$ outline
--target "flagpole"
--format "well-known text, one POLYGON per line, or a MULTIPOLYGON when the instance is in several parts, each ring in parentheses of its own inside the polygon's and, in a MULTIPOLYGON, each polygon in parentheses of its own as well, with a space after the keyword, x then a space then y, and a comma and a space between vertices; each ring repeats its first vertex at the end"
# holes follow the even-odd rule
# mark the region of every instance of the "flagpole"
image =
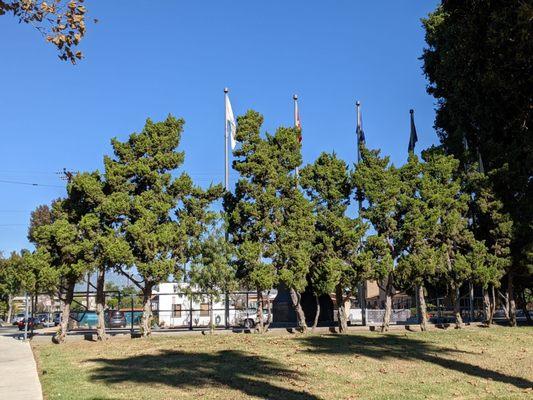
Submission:
MULTIPOLYGON (((224 89, 224 110, 225 115, 224 119, 225 153, 225 188, 226 192, 229 192, 229 153, 228 149, 229 145, 228 124, 227 106, 229 89, 226 86, 224 89)), ((225 305, 225 328, 229 329, 230 325, 229 320, 229 294, 226 290, 224 301, 225 305)), ((229 234, 227 225, 226 224, 225 235, 225 239, 227 243, 229 240, 229 234)))
MULTIPOLYGON (((408 159, 411 154, 414 154, 415 147, 416 143, 413 136, 414 122, 414 109, 409 109, 410 117, 410 133, 408 149, 408 159)), ((423 319, 423 315, 421 314, 420 303, 419 285, 415 285, 414 289, 415 293, 415 305, 419 324, 422 324, 423 319)))
MULTIPOLYGON (((294 105, 294 127, 298 128, 298 95, 296 94, 293 95, 294 105)), ((298 165, 295 169, 295 173, 297 178, 299 177, 299 169, 298 165)))
MULTIPOLYGON (((410 134, 410 137, 408 154, 414 153, 414 144, 412 144, 412 139, 413 141, 412 134, 410 134)), ((409 110, 410 116, 410 121, 411 131, 414 124, 414 110, 412 109, 409 110)))
MULTIPOLYGON (((361 309, 362 325, 365 326, 367 325, 366 306, 366 281, 358 284, 358 292, 360 301, 359 305, 361 309)), ((357 164, 359 164, 361 160, 361 154, 360 149, 361 141, 360 143, 362 126, 360 106, 361 106, 360 101, 356 101, 357 125, 356 131, 357 137, 357 164)), ((360 194, 358 191, 357 195, 358 205, 358 216, 361 217, 362 205, 362 199, 360 194)))
MULTIPOLYGON (((357 161, 358 165, 361 160, 360 147, 360 137, 359 139, 360 131, 359 133, 361 117, 360 114, 360 105, 361 105, 360 101, 356 101, 357 122, 357 161)), ((361 203, 359 200, 359 212, 361 209, 361 203)))
POLYGON ((298 120, 298 95, 296 94, 293 95, 294 105, 294 126, 296 127, 298 123, 297 118, 298 120))
POLYGON ((229 192, 229 154, 228 152, 229 142, 227 116, 227 110, 226 106, 228 99, 227 100, 229 90, 226 86, 224 89, 225 111, 224 125, 225 125, 224 129, 225 139, 225 190, 229 192))

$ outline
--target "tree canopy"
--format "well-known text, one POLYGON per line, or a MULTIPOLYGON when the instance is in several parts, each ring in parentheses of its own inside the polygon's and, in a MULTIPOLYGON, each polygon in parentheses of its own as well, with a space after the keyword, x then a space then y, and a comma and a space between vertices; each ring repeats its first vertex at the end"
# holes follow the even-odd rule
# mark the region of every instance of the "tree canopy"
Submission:
POLYGON ((82 53, 77 47, 86 33, 86 16, 87 10, 83 4, 85 0, 51 0, 47 2, 39 0, 0 0, 0 16, 7 14, 11 14, 17 18, 22 22, 32 25, 45 37, 46 41, 53 44, 59 52, 59 59, 72 62, 74 64, 83 57, 82 53))

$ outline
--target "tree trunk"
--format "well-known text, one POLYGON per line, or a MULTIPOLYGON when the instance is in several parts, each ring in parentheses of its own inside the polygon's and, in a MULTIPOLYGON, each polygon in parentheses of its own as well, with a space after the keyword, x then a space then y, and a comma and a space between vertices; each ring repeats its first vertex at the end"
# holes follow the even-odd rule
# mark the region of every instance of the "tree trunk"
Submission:
POLYGON ((105 294, 104 290, 105 280, 105 267, 103 266, 98 269, 97 274, 96 309, 98 322, 97 323, 97 341, 104 341, 108 339, 106 332, 105 321, 105 294))
POLYGON ((502 306, 504 313, 505 318, 509 321, 510 321, 509 307, 509 303, 508 292, 502 293, 502 292, 498 290, 498 294, 503 302, 502 306))
POLYGON ((318 324, 320 312, 320 305, 319 296, 315 294, 316 309, 315 314, 314 321, 312 327, 312 331, 314 332, 318 324))
POLYGON ((427 329, 427 311, 424 293, 424 287, 421 285, 417 287, 418 308, 419 320, 421 331, 426 331, 427 329))
POLYGON ((270 291, 268 291, 267 294, 266 302, 267 306, 267 321, 264 321, 263 330, 265 332, 267 332, 269 328, 269 326, 272 320, 271 306, 270 297, 270 291))
POLYGON ((496 300, 495 289, 494 285, 491 285, 491 296, 490 311, 490 315, 489 324, 490 326, 493 322, 495 312, 496 308, 496 300))
POLYGON ((153 316, 151 307, 151 303, 152 285, 147 285, 143 290, 143 314, 141 320, 141 325, 140 327, 142 336, 147 337, 151 335, 151 328, 153 316))
POLYGON ((261 290, 257 290, 257 324, 256 326, 258 333, 264 333, 263 309, 262 292, 261 290))
POLYGON ((492 322, 491 313, 491 302, 489 292, 487 287, 487 289, 483 288, 483 298, 484 318, 484 324, 488 326, 490 326, 492 322))
POLYGON ((526 299, 524 290, 523 289, 521 293, 518 297, 520 300, 520 307, 522 310, 529 326, 530 325, 532 324, 532 320, 531 316, 527 307, 527 301, 526 299))
POLYGON ((392 313, 392 291, 393 287, 392 282, 392 274, 389 274, 387 280, 385 293, 386 297, 385 304, 385 310, 382 324, 381 328, 381 332, 388 332, 392 313))
POLYGON ((454 306, 454 311, 456 323, 456 329, 461 329, 464 325, 461 314, 460 303, 460 288, 458 287, 454 289, 452 289, 452 295, 454 306))
POLYGON ((514 294, 514 288, 513 275, 510 271, 508 274, 508 278, 507 293, 508 301, 509 319, 509 323, 511 327, 516 327, 517 325, 516 314, 516 304, 514 294))
POLYGON ((67 283, 67 290, 65 294, 65 298, 62 303, 62 312, 59 331, 55 335, 52 340, 55 344, 60 344, 65 342, 67 334, 70 315, 71 304, 73 300, 74 294, 75 281, 72 280, 67 283))
POLYGON ((347 321, 346 317, 345 304, 344 300, 343 291, 341 285, 337 285, 336 288, 336 299, 338 310, 339 332, 340 333, 347 333, 348 329, 347 321))
POLYGON ((9 324, 11 324, 12 317, 13 311, 13 296, 14 295, 10 294, 8 296, 8 309, 6 321, 9 324))
POLYGON ((294 288, 290 288, 290 294, 293 305, 296 313, 297 319, 297 328, 300 332, 305 333, 307 332, 307 326, 304 313, 301 304, 301 296, 294 288))

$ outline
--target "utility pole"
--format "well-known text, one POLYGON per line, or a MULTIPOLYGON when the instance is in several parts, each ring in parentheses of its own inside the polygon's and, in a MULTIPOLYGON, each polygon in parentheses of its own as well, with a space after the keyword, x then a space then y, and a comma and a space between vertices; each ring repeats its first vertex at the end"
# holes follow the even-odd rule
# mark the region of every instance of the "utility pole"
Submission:
POLYGON ((26 341, 28 337, 28 312, 29 314, 28 306, 28 294, 29 293, 25 292, 25 317, 24 336, 24 340, 26 341))

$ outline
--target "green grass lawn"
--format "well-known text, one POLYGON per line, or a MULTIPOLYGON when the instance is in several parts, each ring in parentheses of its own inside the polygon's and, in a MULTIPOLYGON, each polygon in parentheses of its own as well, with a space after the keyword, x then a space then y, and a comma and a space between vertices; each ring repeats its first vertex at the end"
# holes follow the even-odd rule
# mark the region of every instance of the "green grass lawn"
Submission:
POLYGON ((33 347, 39 367, 45 398, 74 400, 83 399, 248 399, 453 399, 516 399, 533 398, 533 328, 476 328, 472 329, 422 332, 373 333, 356 333, 342 336, 332 334, 310 335, 273 335, 237 334, 160 336, 149 339, 113 339, 105 343, 74 341, 61 346, 35 342, 33 347))

